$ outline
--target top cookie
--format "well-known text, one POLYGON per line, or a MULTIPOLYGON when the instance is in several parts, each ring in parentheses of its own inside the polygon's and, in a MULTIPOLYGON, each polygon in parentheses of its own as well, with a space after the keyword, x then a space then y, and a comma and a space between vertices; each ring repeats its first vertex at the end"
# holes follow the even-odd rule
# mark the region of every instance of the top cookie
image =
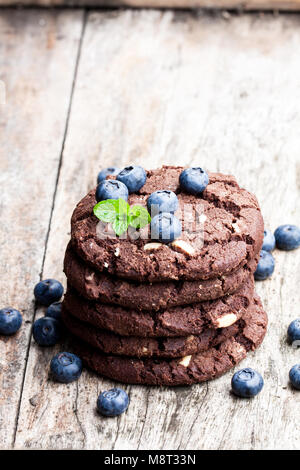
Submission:
POLYGON ((263 236, 263 220, 256 197, 238 185, 234 177, 217 173, 209 173, 209 184, 200 196, 194 196, 183 191, 179 183, 179 177, 183 167, 164 166, 160 169, 148 171, 146 183, 138 192, 129 195, 128 201, 129 205, 138 204, 146 207, 149 195, 158 190, 170 190, 177 194, 179 206, 175 214, 182 223, 182 235, 172 243, 163 244, 151 239, 149 224, 138 232, 129 229, 125 237, 104 238, 98 234, 103 225, 93 213, 93 208, 96 203, 95 189, 88 193, 79 203, 74 211, 71 222, 72 246, 82 259, 99 271, 134 280, 152 282, 171 280, 187 280, 210 279, 233 271, 255 256, 261 248, 263 236))

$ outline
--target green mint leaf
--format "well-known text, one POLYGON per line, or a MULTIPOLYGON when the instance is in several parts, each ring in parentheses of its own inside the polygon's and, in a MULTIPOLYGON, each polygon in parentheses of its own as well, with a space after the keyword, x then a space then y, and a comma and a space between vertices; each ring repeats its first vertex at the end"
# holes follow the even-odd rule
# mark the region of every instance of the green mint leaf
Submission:
POLYGON ((100 220, 106 223, 111 223, 113 229, 118 237, 127 231, 129 225, 137 229, 142 228, 149 224, 151 220, 150 215, 145 207, 138 205, 130 207, 126 201, 120 198, 121 199, 110 199, 99 202, 94 206, 93 211, 96 217, 100 220))
POLYGON ((121 199, 116 200, 116 207, 118 215, 121 216, 128 217, 129 212, 130 208, 129 204, 123 199, 119 198, 121 199))
POLYGON ((114 199, 110 199, 101 201, 94 206, 93 211, 96 217, 100 220, 107 223, 112 223, 118 215, 128 215, 129 209, 129 205, 125 200, 121 199, 116 200, 114 199))
POLYGON ((123 214, 124 215, 117 215, 115 219, 112 223, 112 227, 118 237, 119 236, 123 234, 123 233, 127 231, 128 225, 128 219, 127 215, 123 214))
POLYGON ((98 203, 94 206, 93 211, 96 217, 100 220, 104 222, 109 223, 114 221, 117 215, 117 211, 115 203, 115 200, 105 200, 98 203))
POLYGON ((135 205, 135 206, 130 207, 129 214, 129 219, 128 224, 136 229, 144 227, 150 223, 151 219, 150 215, 145 207, 139 205, 135 205))

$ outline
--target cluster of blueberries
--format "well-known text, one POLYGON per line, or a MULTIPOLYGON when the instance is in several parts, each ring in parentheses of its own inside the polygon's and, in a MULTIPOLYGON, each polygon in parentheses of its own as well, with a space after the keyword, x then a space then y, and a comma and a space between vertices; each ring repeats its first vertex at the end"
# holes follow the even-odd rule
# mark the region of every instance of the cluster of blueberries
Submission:
MULTIPOLYGON (((282 250, 292 250, 300 246, 300 230, 296 225, 280 225, 273 234, 270 230, 265 230, 262 249, 260 253, 260 259, 256 270, 254 276, 256 280, 264 280, 271 276, 275 267, 275 261, 271 253, 276 247, 282 250)), ((232 389, 235 394, 241 397, 251 397, 256 395, 262 390, 264 383, 263 379, 260 373, 250 368, 245 368, 235 373, 232 379, 232 389)), ((288 326, 288 338, 289 342, 300 347, 300 319, 296 319, 288 326)), ((300 364, 296 364, 290 369, 289 376, 291 382, 294 387, 300 390, 300 364)))
MULTIPOLYGON (((182 231, 182 226, 180 220, 174 215, 179 205, 177 197, 175 193, 169 190, 159 190, 154 192, 148 197, 147 204, 148 210, 152 217, 150 227, 152 239, 161 241, 163 243, 168 243, 179 237, 182 231)), ((96 198, 97 202, 109 199, 123 199, 127 202, 129 194, 136 192, 142 188, 146 182, 146 171, 140 166, 129 166, 121 170, 115 167, 106 168, 99 173, 97 180, 96 198), (106 179, 106 176, 116 176, 116 180, 112 179, 106 179)), ((182 188, 188 193, 196 195, 201 194, 209 183, 209 178, 205 170, 199 167, 184 169, 180 175, 179 181, 182 188)))
MULTIPOLYGON (((63 329, 61 318, 62 303, 60 301, 64 291, 62 284, 58 281, 54 279, 46 279, 35 285, 34 294, 37 303, 47 307, 44 317, 39 318, 34 322, 32 331, 34 339, 39 346, 52 346, 58 343, 62 335, 63 329)), ((53 379, 62 383, 69 383, 78 379, 82 372, 82 360, 76 355, 69 352, 60 352, 53 357, 50 363, 50 369, 53 379)), ((97 399, 97 408, 102 415, 109 416, 115 416, 121 414, 126 410, 129 404, 129 398, 126 392, 121 389, 115 388, 111 390, 102 392, 97 399)), ((17 310, 10 307, 0 310, 0 334, 5 335, 11 335, 17 332, 21 326, 22 322, 22 318, 21 313, 17 310)))
POLYGON ((258 265, 256 270, 254 276, 256 280, 264 280, 271 276, 274 270, 275 266, 275 262, 274 258, 271 253, 276 247, 281 250, 289 251, 299 247, 300 245, 300 228, 294 225, 286 224, 280 226, 275 230, 274 234, 269 230, 264 230, 264 236, 262 248, 258 265))

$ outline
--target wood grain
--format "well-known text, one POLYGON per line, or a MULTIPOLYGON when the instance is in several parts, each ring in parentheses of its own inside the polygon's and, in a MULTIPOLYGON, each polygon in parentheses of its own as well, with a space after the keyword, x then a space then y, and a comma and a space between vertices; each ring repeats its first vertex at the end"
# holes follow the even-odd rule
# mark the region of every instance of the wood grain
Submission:
MULTIPOLYGON (((212 170, 234 173, 242 185, 256 193, 261 204, 267 227, 274 229, 281 223, 299 223, 300 155, 300 75, 299 56, 300 40, 299 17, 291 15, 244 16, 228 18, 159 11, 115 11, 89 14, 85 28, 53 211, 42 276, 62 277, 62 256, 69 234, 69 219, 74 205, 94 184, 98 169, 111 164, 139 163, 149 168, 171 163, 189 165, 200 164, 212 170)), ((132 386, 124 387, 130 395, 131 403, 127 413, 116 419, 105 419, 96 414, 95 405, 98 393, 116 384, 85 371, 78 382, 67 385, 56 384, 48 378, 49 361, 53 354, 66 345, 43 350, 31 342, 16 434, 15 448, 154 449, 226 449, 299 448, 299 421, 295 412, 300 402, 300 395, 288 386, 288 369, 299 360, 298 352, 286 344, 286 329, 290 321, 299 315, 299 250, 293 253, 275 252, 277 270, 271 279, 257 285, 270 319, 269 331, 262 347, 242 363, 261 371, 265 380, 263 392, 252 401, 236 399, 230 393, 230 373, 215 381, 191 387, 182 387, 175 389, 132 386)), ((35 274, 30 274, 30 285, 35 283, 35 274)), ((22 344, 18 349, 19 358, 23 353, 22 344)), ((24 230, 24 222, 20 223, 20 230, 24 230)))
POLYGON ((0 13, 0 46, 1 68, 0 79, 5 89, 6 101, 0 105, 0 134, 1 138, 0 161, 1 200, 0 207, 1 220, 0 235, 1 254, 0 265, 0 294, 2 306, 11 305, 20 309, 23 314, 24 323, 19 333, 11 338, 0 337, 0 448, 6 448, 13 443, 32 321, 34 314, 33 291, 34 284, 38 281, 43 265, 43 259, 65 128, 82 20, 82 12, 45 13, 36 11, 22 12, 9 11, 0 13))
POLYGON ((103 7, 110 8, 121 7, 144 8, 165 8, 188 9, 195 9, 199 8, 210 9, 235 9, 241 11, 266 10, 300 11, 300 0, 71 0, 73 1, 65 0, 0 0, 0 6, 16 6, 14 5, 32 6, 32 5, 45 7, 62 6, 70 7, 70 6, 93 7, 103 7))

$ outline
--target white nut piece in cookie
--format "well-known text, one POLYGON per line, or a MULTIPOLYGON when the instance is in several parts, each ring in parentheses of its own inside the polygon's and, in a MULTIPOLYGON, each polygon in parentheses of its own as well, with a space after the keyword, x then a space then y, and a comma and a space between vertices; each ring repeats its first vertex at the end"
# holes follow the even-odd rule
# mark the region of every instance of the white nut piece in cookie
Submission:
POLYGON ((232 226, 234 230, 236 233, 240 233, 241 232, 240 228, 237 223, 232 223, 232 226))
POLYGON ((186 342, 189 343, 194 341, 195 337, 193 335, 189 335, 186 339, 186 342))
POLYGON ((185 254, 192 256, 195 254, 195 249, 190 244, 183 240, 182 240, 179 239, 172 242, 171 245, 173 247, 177 250, 185 254))
POLYGON ((235 314, 231 313, 232 314, 227 314, 219 318, 216 323, 218 328, 221 328, 228 327, 235 323, 237 319, 237 317, 235 314))
POLYGON ((163 244, 158 242, 152 242, 145 244, 143 249, 146 251, 150 251, 159 249, 160 248, 164 245, 163 244))
POLYGON ((188 367, 192 357, 193 356, 190 355, 183 357, 179 363, 181 365, 185 367, 188 367))
POLYGON ((119 247, 117 247, 114 253, 117 258, 120 254, 120 251, 119 247))

